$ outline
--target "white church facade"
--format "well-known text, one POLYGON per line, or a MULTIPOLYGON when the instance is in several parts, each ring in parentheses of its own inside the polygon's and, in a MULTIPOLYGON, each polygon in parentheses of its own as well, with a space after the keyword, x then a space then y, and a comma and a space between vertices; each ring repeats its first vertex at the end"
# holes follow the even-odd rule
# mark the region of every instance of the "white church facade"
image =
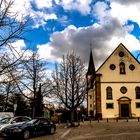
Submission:
POLYGON ((94 64, 92 56, 92 51, 90 55, 90 56, 88 72, 87 73, 87 97, 88 114, 95 117, 96 119, 115 118, 131 118, 140 117, 140 64, 137 60, 122 43, 121 43, 104 62, 98 69, 99 70, 95 71, 94 64))

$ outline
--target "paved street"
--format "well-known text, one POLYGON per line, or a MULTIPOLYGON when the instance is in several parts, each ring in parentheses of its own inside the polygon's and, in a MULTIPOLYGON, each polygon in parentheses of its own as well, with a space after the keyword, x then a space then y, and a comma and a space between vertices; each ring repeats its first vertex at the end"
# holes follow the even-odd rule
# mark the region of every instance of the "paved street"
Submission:
POLYGON ((62 139, 65 140, 140 140, 140 122, 137 121, 139 120, 128 120, 128 123, 127 120, 120 120, 117 122, 114 120, 112 120, 108 122, 106 120, 98 122, 96 121, 95 121, 83 123, 83 124, 81 123, 80 127, 75 128, 71 129, 71 132, 62 139))
POLYGON ((81 124, 79 127, 69 128, 64 127, 64 125, 61 125, 57 126, 57 132, 53 135, 49 135, 32 138, 29 140, 140 140, 140 122, 137 121, 139 120, 128 120, 128 123, 127 120, 120 120, 117 122, 114 120, 109 120, 109 122, 106 121, 106 120, 98 122, 99 121, 92 121, 91 124, 88 120, 88 122, 81 123, 81 124))

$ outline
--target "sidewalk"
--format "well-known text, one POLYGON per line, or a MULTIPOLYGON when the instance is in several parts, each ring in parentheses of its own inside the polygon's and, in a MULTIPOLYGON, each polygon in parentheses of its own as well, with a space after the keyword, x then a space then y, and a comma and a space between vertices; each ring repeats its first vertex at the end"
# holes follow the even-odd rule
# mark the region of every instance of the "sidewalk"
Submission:
POLYGON ((61 139, 64 140, 140 140, 140 122, 136 119, 131 119, 127 120, 118 120, 118 122, 115 120, 102 120, 98 122, 99 121, 93 121, 81 122, 79 127, 70 128, 72 129, 61 139))

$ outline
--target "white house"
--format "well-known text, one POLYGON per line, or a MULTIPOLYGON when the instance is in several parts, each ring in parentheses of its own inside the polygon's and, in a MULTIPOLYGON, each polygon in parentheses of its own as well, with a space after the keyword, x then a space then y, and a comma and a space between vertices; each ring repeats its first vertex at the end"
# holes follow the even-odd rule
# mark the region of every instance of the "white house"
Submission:
POLYGON ((88 114, 91 115, 95 116, 96 119, 115 118, 117 117, 122 118, 127 118, 140 117, 140 63, 135 58, 122 43, 121 43, 104 62, 98 69, 99 70, 95 71, 94 64, 92 56, 92 51, 90 55, 89 66, 87 74, 88 88, 87 92, 88 97, 87 98, 88 114))

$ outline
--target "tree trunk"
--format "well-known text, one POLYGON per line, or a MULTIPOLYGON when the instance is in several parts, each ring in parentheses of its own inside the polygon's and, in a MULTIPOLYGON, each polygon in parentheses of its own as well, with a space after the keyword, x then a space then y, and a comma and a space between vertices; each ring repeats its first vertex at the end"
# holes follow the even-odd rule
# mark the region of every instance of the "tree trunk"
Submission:
POLYGON ((71 127, 74 127, 75 126, 74 119, 74 110, 71 110, 71 127))

